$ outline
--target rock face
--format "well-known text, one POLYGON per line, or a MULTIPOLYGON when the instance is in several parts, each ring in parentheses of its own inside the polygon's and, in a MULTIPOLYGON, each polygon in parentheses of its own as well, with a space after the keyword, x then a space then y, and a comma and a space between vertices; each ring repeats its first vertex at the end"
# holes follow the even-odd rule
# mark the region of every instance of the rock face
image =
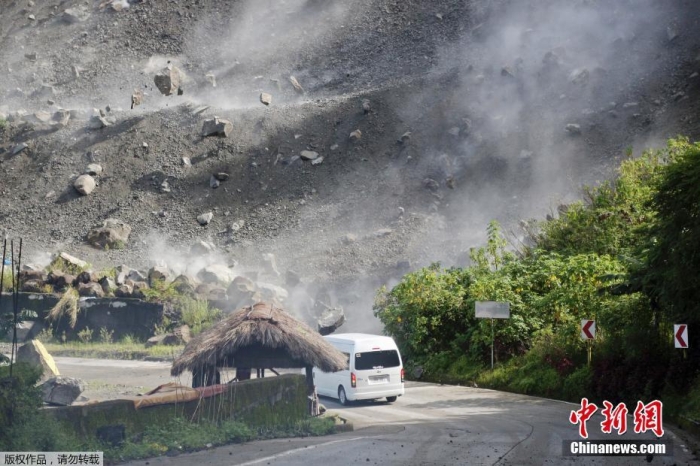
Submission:
POLYGON ((25 362, 42 368, 43 372, 42 376, 40 380, 45 381, 53 377, 56 377, 60 375, 53 358, 47 351, 42 343, 37 340, 31 340, 31 341, 20 347, 17 352, 16 362, 25 362))
POLYGON ((108 248, 113 249, 121 249, 125 247, 127 243, 132 229, 130 225, 118 219, 111 218, 104 221, 102 227, 96 228, 89 232, 87 239, 90 244, 96 247, 104 249, 108 248))
POLYGON ((202 136, 206 137, 211 136, 228 137, 233 129, 233 124, 229 121, 215 116, 213 119, 208 119, 204 121, 202 129, 202 136))
POLYGON ((93 177, 89 175, 85 174, 80 176, 75 180, 74 184, 74 188, 82 195, 88 195, 96 188, 96 183, 93 177))
POLYGON ((156 86, 163 95, 168 96, 178 92, 181 84, 181 71, 176 67, 172 66, 168 66, 160 72, 154 77, 154 82, 156 86))
POLYGON ((50 404, 62 406, 69 406, 79 397, 86 387, 83 381, 79 379, 66 377, 52 377, 40 386, 43 393, 43 401, 50 404))

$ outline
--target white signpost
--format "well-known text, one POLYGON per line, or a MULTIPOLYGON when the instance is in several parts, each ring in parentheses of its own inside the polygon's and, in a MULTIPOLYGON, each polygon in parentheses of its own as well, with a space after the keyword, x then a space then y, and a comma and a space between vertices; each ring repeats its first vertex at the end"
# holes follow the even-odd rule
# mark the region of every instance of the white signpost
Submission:
POLYGON ((675 348, 684 349, 689 347, 688 340, 688 324, 674 324, 674 338, 675 348))
POLYGON ((481 301, 477 301, 475 304, 475 318, 491 318, 492 336, 491 366, 492 370, 494 366, 494 323, 493 319, 507 319, 510 317, 509 302, 481 301))

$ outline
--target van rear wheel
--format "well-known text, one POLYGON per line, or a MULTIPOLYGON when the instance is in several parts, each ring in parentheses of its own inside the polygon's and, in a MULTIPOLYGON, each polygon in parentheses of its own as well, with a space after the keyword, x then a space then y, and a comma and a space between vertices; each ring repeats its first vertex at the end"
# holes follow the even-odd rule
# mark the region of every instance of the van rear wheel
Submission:
POLYGON ((387 402, 392 403, 396 401, 397 400, 397 396, 388 396, 390 397, 386 397, 387 402))
POLYGON ((338 390, 338 397, 340 404, 346 406, 349 404, 349 400, 347 398, 346 393, 343 386, 340 386, 338 390))

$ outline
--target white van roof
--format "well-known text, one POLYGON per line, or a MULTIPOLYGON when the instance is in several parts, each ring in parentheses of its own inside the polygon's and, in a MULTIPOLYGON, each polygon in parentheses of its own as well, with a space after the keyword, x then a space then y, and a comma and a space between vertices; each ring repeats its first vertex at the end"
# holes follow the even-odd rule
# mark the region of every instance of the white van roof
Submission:
POLYGON ((368 342, 374 342, 387 344, 391 344, 392 348, 395 344, 394 340, 390 337, 386 336, 369 334, 357 333, 347 333, 343 334, 333 334, 323 337, 329 340, 337 341, 338 342, 345 341, 349 343, 352 342, 359 342, 363 343, 368 342))

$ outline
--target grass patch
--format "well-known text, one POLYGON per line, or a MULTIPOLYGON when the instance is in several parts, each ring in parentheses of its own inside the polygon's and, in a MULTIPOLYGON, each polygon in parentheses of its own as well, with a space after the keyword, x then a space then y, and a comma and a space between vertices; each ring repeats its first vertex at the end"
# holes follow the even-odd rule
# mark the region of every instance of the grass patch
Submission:
POLYGON ((77 357, 103 359, 116 359, 139 360, 150 358, 154 358, 166 360, 172 360, 184 351, 184 346, 164 346, 158 345, 146 348, 143 343, 135 342, 132 339, 131 342, 119 342, 115 343, 95 342, 69 342, 61 343, 51 342, 43 343, 49 353, 55 356, 77 357))
POLYGON ((119 447, 110 447, 102 446, 105 459, 109 464, 164 455, 175 455, 180 453, 191 452, 224 445, 264 439, 328 435, 334 433, 334 422, 332 418, 311 418, 303 420, 289 426, 283 426, 273 429, 253 429, 242 423, 234 421, 225 421, 218 423, 207 422, 193 423, 184 418, 178 417, 163 425, 149 427, 142 435, 129 439, 119 447))

